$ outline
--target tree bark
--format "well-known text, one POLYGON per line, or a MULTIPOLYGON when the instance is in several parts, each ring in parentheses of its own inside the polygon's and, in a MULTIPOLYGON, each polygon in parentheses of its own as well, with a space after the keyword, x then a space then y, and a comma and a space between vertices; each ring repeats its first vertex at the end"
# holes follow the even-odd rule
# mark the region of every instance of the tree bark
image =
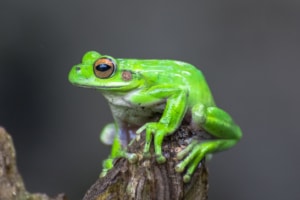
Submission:
MULTIPOLYGON (((142 152, 144 145, 144 136, 138 141, 134 141, 128 148, 128 152, 136 153, 140 159, 134 164, 130 164, 126 159, 122 158, 116 159, 113 167, 104 178, 99 178, 91 187, 84 196, 83 200, 115 200, 119 199, 126 200, 132 199, 139 200, 182 200, 180 199, 192 200, 196 199, 203 200, 207 200, 208 186, 208 171, 203 160, 189 183, 183 183, 183 174, 175 172, 175 165, 179 162, 176 158, 176 154, 187 146, 192 138, 200 141, 212 138, 204 132, 194 131, 187 125, 183 125, 173 134, 165 138, 163 144, 163 152, 168 161, 163 164, 158 164, 154 157, 147 159, 142 159, 142 152)), ((60 194, 53 198, 51 198, 44 194, 31 194, 27 192, 22 179, 16 167, 16 155, 12 140, 10 136, 4 129, 0 127, 0 200, 67 200, 65 194, 60 194)), ((152 155, 154 155, 153 147, 151 147, 152 155)))
POLYGON ((66 200, 64 193, 57 196, 58 197, 51 198, 44 194, 31 194, 26 191, 22 178, 18 171, 16 164, 16 155, 13 143, 11 138, 9 134, 4 129, 0 127, 0 200, 66 200))
MULTIPOLYGON (((85 195, 83 199, 86 200, 114 200, 121 199, 127 200, 131 199, 140 200, 179 200, 183 199, 188 200, 192 200, 196 199, 203 200, 207 200, 208 186, 208 172, 204 160, 201 163, 189 183, 184 183, 182 178, 183 174, 177 173, 175 170, 176 163, 181 162, 176 159, 176 153, 185 148, 191 138, 201 140, 210 138, 210 136, 203 132, 196 132, 190 129, 190 127, 182 125, 174 134, 165 138, 163 144, 163 150, 164 154, 167 158, 167 162, 163 164, 158 164, 154 157, 147 159, 142 159, 142 152, 144 145, 144 139, 142 135, 141 140, 133 142, 128 148, 128 152, 136 153, 140 158, 138 162, 134 164, 130 164, 125 158, 115 159, 113 170, 112 168, 105 177, 98 179, 85 195)), ((152 146, 152 155, 154 155, 152 146)))

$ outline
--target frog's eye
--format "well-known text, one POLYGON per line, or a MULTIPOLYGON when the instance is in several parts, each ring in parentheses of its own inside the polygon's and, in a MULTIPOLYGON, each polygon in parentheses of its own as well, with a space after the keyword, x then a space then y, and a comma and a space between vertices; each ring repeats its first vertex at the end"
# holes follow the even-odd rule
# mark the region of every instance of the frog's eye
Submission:
POLYGON ((97 60, 96 60, 94 64, 94 74, 99 78, 109 78, 114 72, 116 68, 116 66, 114 62, 111 59, 107 58, 101 58, 97 60))

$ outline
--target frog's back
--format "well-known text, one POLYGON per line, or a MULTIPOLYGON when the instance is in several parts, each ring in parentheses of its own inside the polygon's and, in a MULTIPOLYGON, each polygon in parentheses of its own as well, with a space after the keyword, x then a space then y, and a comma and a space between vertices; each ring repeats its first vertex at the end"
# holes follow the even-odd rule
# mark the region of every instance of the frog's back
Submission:
POLYGON ((211 93, 211 91, 201 70, 192 65, 191 64, 179 61, 175 61, 177 65, 176 66, 178 72, 176 73, 180 74, 182 74, 181 79, 183 81, 182 84, 187 86, 185 87, 188 88, 189 92, 189 104, 191 108, 194 105, 199 103, 203 104, 207 106, 213 106, 215 105, 213 97, 211 93))
POLYGON ((180 61, 174 60, 160 60, 150 59, 146 60, 130 59, 120 59, 120 61, 125 64, 127 69, 134 71, 141 74, 151 82, 153 82, 156 84, 174 84, 174 87, 178 87, 183 89, 188 90, 189 94, 188 103, 190 107, 198 103, 202 103, 208 106, 214 105, 214 101, 209 87, 206 81, 204 76, 200 70, 194 66, 188 63, 180 61))

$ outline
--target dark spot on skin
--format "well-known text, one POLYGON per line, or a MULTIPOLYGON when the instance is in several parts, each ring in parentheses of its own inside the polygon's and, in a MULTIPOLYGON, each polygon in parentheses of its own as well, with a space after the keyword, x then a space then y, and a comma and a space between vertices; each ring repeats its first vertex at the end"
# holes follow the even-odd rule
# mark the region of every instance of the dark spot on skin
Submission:
POLYGON ((80 71, 81 70, 80 66, 76 66, 75 70, 76 68, 76 71, 80 71))
POLYGON ((123 71, 122 74, 122 79, 125 81, 130 81, 132 78, 132 73, 129 71, 123 71))

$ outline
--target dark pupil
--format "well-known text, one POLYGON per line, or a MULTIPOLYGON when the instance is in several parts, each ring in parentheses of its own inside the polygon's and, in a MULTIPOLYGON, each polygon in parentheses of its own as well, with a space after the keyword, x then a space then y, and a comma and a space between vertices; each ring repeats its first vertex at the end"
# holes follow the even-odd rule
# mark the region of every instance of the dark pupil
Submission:
POLYGON ((104 72, 110 69, 111 67, 109 65, 105 64, 100 64, 96 66, 96 70, 103 72, 104 72))

